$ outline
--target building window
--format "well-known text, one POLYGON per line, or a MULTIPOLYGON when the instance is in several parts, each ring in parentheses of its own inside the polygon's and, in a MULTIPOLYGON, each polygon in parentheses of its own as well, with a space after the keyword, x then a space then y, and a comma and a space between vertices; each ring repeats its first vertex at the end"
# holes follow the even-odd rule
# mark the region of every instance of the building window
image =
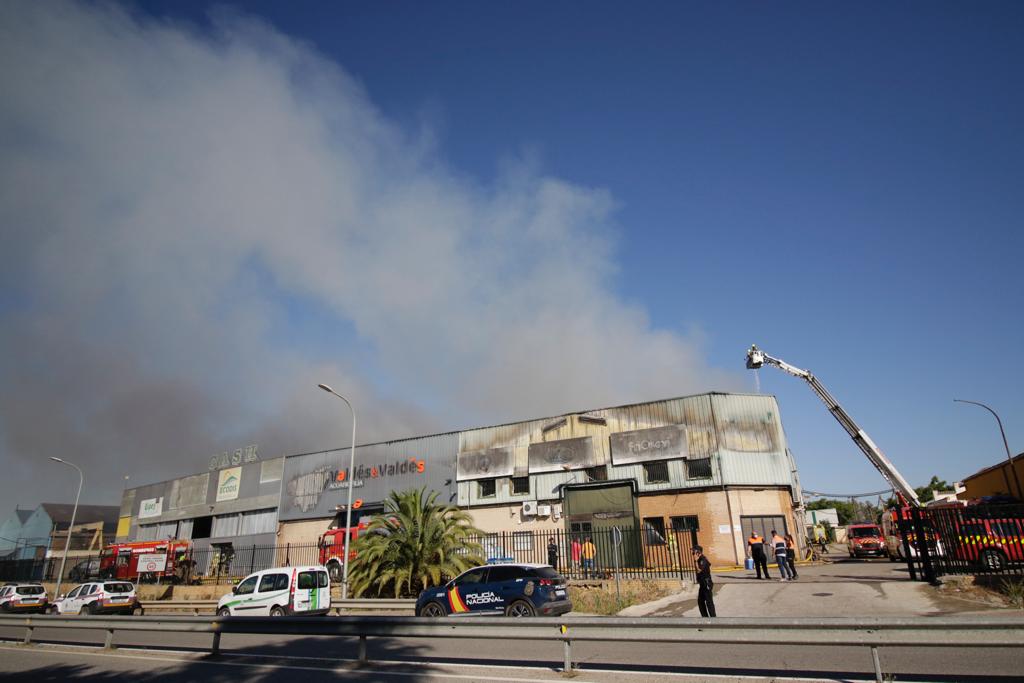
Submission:
POLYGON ((687 478, 691 479, 712 478, 712 473, 711 458, 701 458, 703 459, 689 460, 686 461, 687 473, 687 478))
POLYGON ((643 463, 645 479, 646 484, 669 483, 668 465, 666 461, 643 463))
POLYGON ((530 487, 529 476, 524 477, 511 477, 511 491, 512 495, 528 495, 530 491, 530 487))
POLYGON ((693 515, 694 516, 677 516, 671 517, 671 527, 673 532, 690 531, 699 531, 699 521, 697 516, 693 515))
POLYGON ((484 480, 479 480, 478 485, 479 486, 478 493, 478 498, 490 498, 496 496, 496 479, 486 479, 484 480))
POLYGON ((532 551, 534 547, 533 540, 533 532, 513 532, 513 549, 516 551, 532 551))
POLYGON ((585 474, 588 481, 605 481, 608 479, 607 468, 604 464, 600 466, 593 467, 585 469, 585 474))
POLYGON ((665 531, 664 518, 660 517, 652 517, 642 519, 645 541, 646 545, 663 545, 666 543, 665 538, 665 531))

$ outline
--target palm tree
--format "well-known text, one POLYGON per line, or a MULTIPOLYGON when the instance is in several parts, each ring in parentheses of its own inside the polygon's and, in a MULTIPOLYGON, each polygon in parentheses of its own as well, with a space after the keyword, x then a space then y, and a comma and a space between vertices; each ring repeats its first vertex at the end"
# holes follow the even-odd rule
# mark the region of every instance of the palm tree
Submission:
POLYGON ((483 562, 481 545, 472 539, 481 537, 484 533, 473 526, 470 515, 454 506, 436 504, 437 492, 426 494, 424 488, 391 493, 385 504, 385 511, 371 521, 367 529, 353 543, 354 558, 352 562, 350 580, 355 595, 369 594, 379 596, 389 593, 396 597, 416 594, 483 562))

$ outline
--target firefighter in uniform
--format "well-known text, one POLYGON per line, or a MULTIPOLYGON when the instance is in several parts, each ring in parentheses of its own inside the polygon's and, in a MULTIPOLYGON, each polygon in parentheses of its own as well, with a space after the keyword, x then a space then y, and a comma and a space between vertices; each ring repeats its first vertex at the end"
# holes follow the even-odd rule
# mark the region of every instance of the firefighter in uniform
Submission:
POLYGON ((767 560, 764 547, 764 539, 753 530, 748 541, 748 549, 753 560, 757 574, 757 579, 770 579, 768 571, 767 560), (764 575, 762 578, 762 570, 764 575))
POLYGON ((697 602, 702 617, 716 617, 716 612, 713 597, 713 582, 711 574, 711 565, 708 559, 704 556, 700 545, 695 545, 692 551, 695 559, 697 571, 696 578, 699 588, 697 602))

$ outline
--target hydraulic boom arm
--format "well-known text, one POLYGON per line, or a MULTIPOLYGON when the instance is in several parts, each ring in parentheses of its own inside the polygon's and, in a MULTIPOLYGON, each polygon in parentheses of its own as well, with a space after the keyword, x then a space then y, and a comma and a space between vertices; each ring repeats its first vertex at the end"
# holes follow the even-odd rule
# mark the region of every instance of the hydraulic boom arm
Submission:
POLYGON ((920 504, 916 493, 883 453, 871 440, 868 436, 853 420, 824 387, 809 371, 798 368, 768 355, 752 344, 746 355, 746 368, 751 369, 758 369, 764 365, 772 365, 790 374, 805 380, 870 461, 882 475, 901 495, 909 504, 916 506, 920 504))

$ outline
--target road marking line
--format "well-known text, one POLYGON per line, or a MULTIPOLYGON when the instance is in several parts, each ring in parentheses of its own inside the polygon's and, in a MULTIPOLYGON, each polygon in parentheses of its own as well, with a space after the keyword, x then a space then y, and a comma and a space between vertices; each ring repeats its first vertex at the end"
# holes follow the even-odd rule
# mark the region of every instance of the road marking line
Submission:
MULTIPOLYGON (((162 657, 85 651, 81 653, 89 656, 154 661, 177 662, 192 662, 212 665, 305 671, 352 673, 348 668, 338 668, 215 661, 205 660, 206 654, 180 650, 150 650, 142 648, 120 646, 119 649, 136 652, 169 653, 184 655, 180 657, 162 657)), ((726 680, 751 680, 758 681, 773 680, 818 683, 871 683, 874 678, 829 678, 787 677, 741 674, 710 674, 715 678, 726 680)), ((591 668, 583 670, 577 669, 578 673, 593 674, 669 677, 709 680, 709 673, 637 671, 591 668)), ((437 666, 472 668, 529 670, 561 676, 561 672, 544 667, 497 665, 480 665, 440 662, 437 666)), ((93 650, 99 646, 73 644, 57 645, 38 643, 36 647, 57 654, 63 648, 93 650)), ((443 676, 448 679, 480 680, 479 675, 462 675, 445 672, 427 673, 428 677, 443 676)), ((538 678, 507 678, 489 677, 485 680, 513 683, 534 683, 538 678)), ((399 660, 372 660, 371 665, 423 665, 416 662, 399 660)), ((286 659, 337 662, 339 658, 323 658, 290 655, 277 658, 286 659)), ((272 658, 276 655, 221 652, 221 656, 272 658)), ((377 673, 395 676, 425 676, 424 672, 403 672, 381 671, 377 673)), ((11 647, 0 645, 0 650, 26 652, 23 646, 11 647)), ((356 662, 356 659, 339 659, 346 662, 356 662)), ((598 683, 580 680, 576 683, 598 683)))

